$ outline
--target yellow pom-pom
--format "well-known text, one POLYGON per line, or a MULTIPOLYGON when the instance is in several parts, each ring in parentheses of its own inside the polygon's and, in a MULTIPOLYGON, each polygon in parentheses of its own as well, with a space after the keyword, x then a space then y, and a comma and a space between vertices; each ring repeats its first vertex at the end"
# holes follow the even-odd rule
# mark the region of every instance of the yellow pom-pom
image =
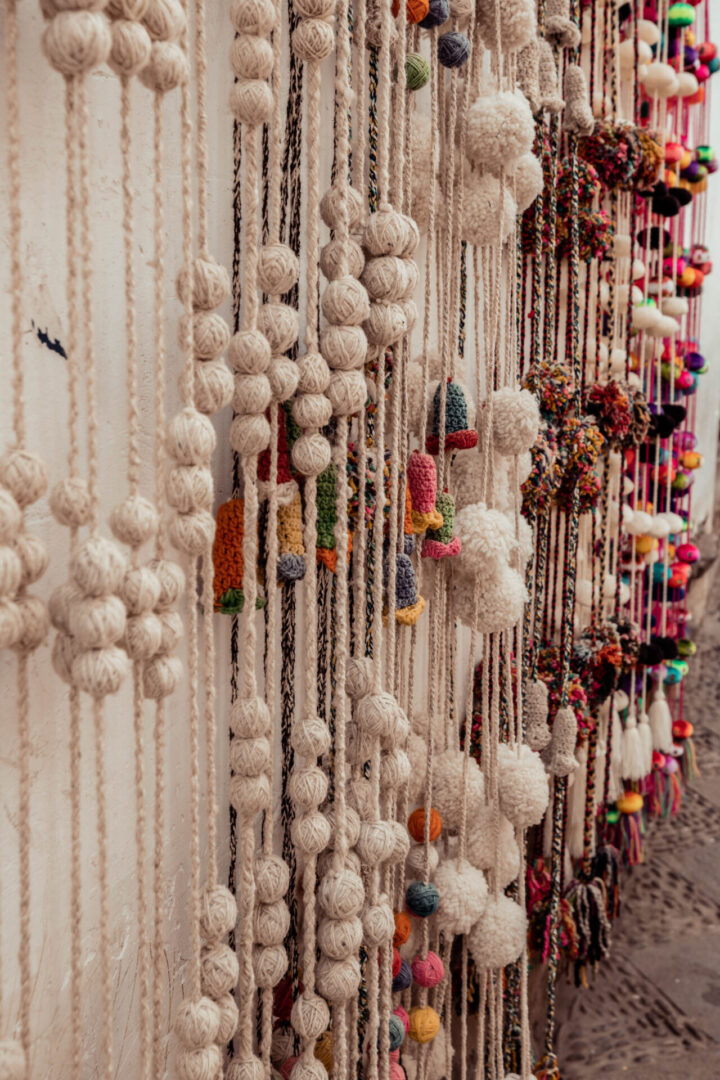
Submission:
POLYGON ((617 799, 617 807, 620 812, 626 814, 631 814, 639 812, 643 806, 643 796, 637 792, 627 791, 617 799))
POLYGON ((428 1043, 434 1039, 440 1027, 440 1020, 436 1011, 431 1006, 419 1007, 411 1008, 409 1016, 410 1025, 408 1034, 410 1038, 419 1043, 428 1043))

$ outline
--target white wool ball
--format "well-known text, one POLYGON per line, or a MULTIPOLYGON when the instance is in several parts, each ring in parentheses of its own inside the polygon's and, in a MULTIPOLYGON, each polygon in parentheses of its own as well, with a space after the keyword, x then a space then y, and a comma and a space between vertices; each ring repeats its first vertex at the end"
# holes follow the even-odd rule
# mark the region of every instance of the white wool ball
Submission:
POLYGON ((117 592, 125 574, 126 564, 124 555, 113 541, 100 537, 91 537, 77 549, 71 560, 70 575, 74 583, 81 592, 88 596, 99 596, 117 592))
POLYGON ((216 884, 205 889, 201 898, 201 911, 200 916, 201 930, 206 940, 214 940, 222 937, 233 929, 237 921, 237 904, 234 896, 224 885, 216 884))
POLYGON ((272 354, 278 355, 286 352, 298 339, 299 327, 299 318, 298 313, 294 308, 282 303, 268 302, 261 306, 258 315, 258 328, 265 337, 270 346, 272 354))
POLYGON ((172 418, 168 427, 166 446, 168 453, 179 465, 207 465, 210 461, 216 445, 216 436, 212 423, 204 416, 191 407, 186 407, 172 418))
POLYGON ((127 496, 125 500, 112 509, 109 520, 111 531, 117 540, 133 548, 139 547, 156 534, 158 527, 158 513, 156 507, 149 500, 138 494, 127 496))
POLYGON ((181 1003, 175 1018, 174 1031, 182 1045, 189 1049, 195 1049, 216 1041, 220 1022, 220 1016, 218 1007, 214 1001, 207 997, 202 997, 198 1000, 187 999, 181 1003))
POLYGON ((177 43, 170 41, 156 41, 152 44, 149 61, 139 74, 140 81, 149 89, 161 94, 168 93, 186 82, 189 76, 189 67, 187 57, 184 51, 177 43))
POLYGON ((126 622, 126 610, 121 600, 114 594, 104 596, 89 596, 76 599, 69 609, 68 622, 70 633, 76 640, 80 649, 94 649, 113 645, 122 637, 126 622))
POLYGON ((455 858, 442 861, 433 876, 433 882, 438 890, 440 897, 439 907, 435 917, 436 926, 441 931, 450 936, 468 933, 480 917, 487 901, 487 884, 483 872, 467 861, 455 858))
POLYGON ((490 245, 499 241, 504 242, 514 229, 517 210, 511 191, 507 185, 503 185, 502 200, 500 182, 496 177, 486 173, 473 172, 467 179, 465 187, 461 228, 462 239, 477 246, 490 245))
POLYGON ((8 451, 0 460, 0 482, 11 494, 19 506, 26 506, 38 500, 46 491, 48 482, 46 465, 38 455, 23 449, 8 451))
MULTIPOLYGON (((318 963, 316 971, 317 989, 332 1004, 348 1002, 356 995, 362 980, 360 965, 358 959, 354 956, 341 960, 333 960, 323 956, 318 963)), ((292 1076, 296 1076, 295 1065, 292 1076)), ((326 1076, 324 1066, 322 1075, 326 1076)), ((319 1080, 316 1076, 312 1080, 319 1080)))
POLYGON ((158 655, 145 664, 143 670, 143 694, 146 699, 158 700, 173 693, 183 676, 183 665, 178 657, 167 655, 158 655))
MULTIPOLYGON (((88 523, 91 515, 91 505, 89 492, 85 481, 77 477, 69 477, 60 481, 53 487, 49 497, 49 506, 55 520, 60 524, 72 527, 78 527, 88 523)), ((7 516, 5 502, 10 498, 9 494, 0 491, 0 541, 5 539, 7 516)))
MULTIPOLYGON (((42 644, 46 637, 49 629, 49 618, 45 604, 39 597, 23 593, 17 599, 15 606, 19 614, 20 624, 20 634, 15 644, 20 653, 33 651, 42 644)), ((6 604, 12 603, 6 600, 6 604)))
POLYGON ((323 953, 333 959, 340 960, 357 953, 363 938, 363 925, 360 919, 355 916, 343 919, 324 918, 319 920, 318 927, 318 943, 323 953))
POLYGON ((317 897, 320 907, 327 917, 334 919, 347 919, 357 916, 362 909, 365 895, 362 879, 350 870, 342 869, 331 871, 324 875, 318 884, 317 897))
POLYGON ((497 873, 499 887, 503 888, 518 876, 520 858, 513 828, 508 819, 493 810, 492 806, 485 806, 469 823, 467 838, 467 856, 474 866, 484 870, 489 870, 494 867, 497 873))
POLYGON ((466 124, 466 150, 469 160, 481 169, 509 169, 517 159, 531 151, 535 133, 534 122, 528 101, 520 90, 499 92, 479 97, 469 109, 466 124))
POLYGON ((11 548, 3 545, 0 549, 0 596, 13 598, 17 592, 23 575, 23 568, 18 554, 11 548))
POLYGON ((484 799, 484 782, 482 773, 475 759, 468 756, 465 790, 463 787, 463 771, 465 760, 465 754, 462 750, 448 749, 435 757, 433 764, 433 806, 441 816, 445 828, 455 828, 460 827, 464 797, 466 801, 468 821, 472 821, 474 814, 482 807, 484 799))
MULTIPOLYGON (((532 527, 525 517, 520 514, 518 518, 518 552, 521 570, 524 570, 534 553, 535 546, 534 541, 534 536, 532 527)), ((514 524, 514 511, 507 511, 512 524, 514 524)))
POLYGON ((384 862, 392 855, 395 847, 395 835, 390 822, 383 820, 361 821, 358 839, 355 846, 362 862, 367 865, 374 866, 384 862))
POLYGON ((462 562, 461 573, 468 577, 477 575, 483 579, 496 574, 502 565, 507 565, 516 547, 513 526, 506 516, 498 510, 490 509, 482 502, 464 506, 455 516, 455 535, 459 536, 463 544, 460 556, 462 562))
POLYGON ((531 450, 538 437, 540 422, 539 407, 535 395, 528 390, 505 387, 494 392, 492 399, 492 435, 494 447, 501 455, 512 456, 531 450))
POLYGON ((212 1042, 201 1047, 193 1049, 184 1049, 179 1052, 176 1059, 176 1067, 180 1080, 203 1080, 207 1078, 218 1076, 222 1070, 222 1056, 219 1046, 212 1042))
POLYGON ((517 481, 521 486, 528 478, 532 470, 532 458, 531 453, 527 451, 518 456, 517 463, 517 481))
POLYGON ((549 795, 548 779, 541 757, 527 745, 521 745, 519 756, 515 748, 503 744, 498 747, 498 792, 501 810, 515 827, 523 828, 539 824, 547 808, 549 795))
POLYGON ((511 183, 518 213, 526 211, 543 191, 544 181, 542 166, 540 161, 531 151, 524 154, 517 160, 511 183))
POLYGON ((125 652, 113 645, 106 648, 92 649, 77 655, 72 664, 72 683, 95 698, 100 698, 116 693, 127 674, 129 663, 125 652))
MULTIPOLYGON (((260 988, 272 988, 278 984, 287 970, 289 962, 286 951, 281 944, 259 947, 253 950, 252 962, 256 983, 260 988)), ((230 1070, 227 1075, 230 1076, 230 1070)))
POLYGON ((19 534, 22 526, 22 515, 19 505, 9 491, 0 488, 0 543, 11 544, 19 534))
POLYGON ((290 926, 290 912, 283 899, 270 903, 259 903, 255 905, 253 923, 254 941, 266 947, 281 945, 290 926))
MULTIPOLYGON (((411 846, 406 858, 406 871, 408 876, 412 878, 421 879, 425 877, 425 849, 423 844, 415 844, 411 846)), ((428 877, 433 881, 439 862, 439 853, 436 846, 431 845, 428 849, 428 877)))
POLYGON ((500 895, 489 900, 481 917, 468 936, 468 942, 471 954, 480 970, 503 968, 519 959, 523 951, 527 930, 527 916, 522 907, 510 898, 500 895))

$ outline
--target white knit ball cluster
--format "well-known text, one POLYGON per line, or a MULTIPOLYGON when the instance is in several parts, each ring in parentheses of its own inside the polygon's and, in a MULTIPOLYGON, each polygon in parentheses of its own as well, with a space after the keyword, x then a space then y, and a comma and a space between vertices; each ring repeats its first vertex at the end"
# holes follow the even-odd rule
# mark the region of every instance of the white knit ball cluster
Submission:
POLYGON ((236 34, 230 52, 231 63, 236 79, 230 91, 230 107, 238 122, 249 128, 254 129, 270 120, 273 107, 273 94, 268 82, 273 70, 273 54, 269 36, 276 26, 277 14, 272 0, 233 0, 230 9, 230 15, 236 34))
MULTIPOLYGON (((297 281, 299 273, 298 259, 292 249, 287 245, 278 241, 265 244, 260 250, 258 260, 258 283, 263 292, 270 296, 272 302, 283 308, 282 315, 287 319, 287 310, 292 311, 287 305, 280 305, 279 297, 291 290, 297 281)), ((299 378, 297 364, 284 353, 295 343, 296 334, 280 353, 273 351, 266 372, 273 401, 282 402, 292 399, 297 387, 299 378)), ((239 381, 236 385, 235 406, 242 405, 246 391, 245 384, 239 381)), ((264 323, 265 316, 261 311, 261 316, 264 323)), ((277 344, 285 344, 282 340, 277 344)))
POLYGON ((446 749, 435 757, 433 764, 433 806, 440 815, 444 828, 455 829, 460 828, 464 805, 468 823, 472 822, 476 813, 480 811, 484 803, 485 792, 483 775, 477 762, 473 757, 466 757, 464 751, 457 749, 446 749))
MULTIPOLYGON (((179 41, 186 28, 187 18, 182 0, 149 0, 142 16, 141 21, 152 42, 148 61, 139 73, 140 81, 147 87, 157 93, 165 94, 184 84, 189 76, 189 67, 186 53, 179 41)), ((118 8, 138 6, 131 0, 117 0, 118 8)), ((110 6, 115 5, 115 0, 110 0, 110 6)))
POLYGON ((169 559, 152 559, 146 566, 128 568, 119 589, 119 595, 125 606, 127 615, 124 642, 129 657, 143 660, 143 693, 146 699, 159 700, 170 695, 182 678, 182 662, 173 653, 183 633, 182 617, 174 608, 184 591, 185 583, 184 573, 178 564, 169 559))
POLYGON ((496 806, 488 803, 474 818, 467 832, 467 858, 477 869, 481 869, 488 873, 494 869, 498 887, 503 889, 518 876, 520 865, 520 854, 513 827, 496 806))
POLYGON ((50 4, 44 8, 43 13, 48 21, 43 33, 42 44, 45 55, 52 67, 65 77, 84 75, 105 62, 109 57, 112 40, 108 19, 95 0, 79 0, 71 6, 50 4))
POLYGON ((362 249, 350 236, 350 229, 358 230, 362 225, 362 201, 348 184, 337 183, 330 188, 321 201, 321 213, 325 222, 335 233, 323 250, 322 264, 329 280, 322 297, 321 306, 327 325, 321 336, 321 350, 330 371, 325 393, 335 416, 350 416, 360 411, 366 402, 367 390, 363 368, 367 354, 367 338, 362 325, 369 315, 370 307, 367 290, 361 279, 364 263, 362 249))
POLYGON ((289 885, 289 870, 284 860, 274 854, 262 854, 255 860, 254 873, 256 892, 256 904, 254 914, 254 938, 256 945, 253 957, 253 964, 256 984, 260 987, 271 989, 279 983, 287 971, 288 959, 284 944, 290 923, 290 913, 285 899, 289 885))
POLYGON ((26 593, 25 589, 40 579, 47 568, 49 559, 46 547, 38 537, 24 530, 24 508, 39 499, 47 489, 47 472, 44 464, 38 456, 24 449, 15 449, 7 452, 0 460, 0 649, 15 647, 22 651, 31 651, 39 646, 47 635, 48 621, 46 606, 40 598, 26 593))
POLYGON ((50 619, 59 632, 53 647, 53 661, 56 671, 63 679, 97 699, 117 692, 128 670, 128 657, 119 644, 123 640, 126 624, 126 608, 119 595, 126 568, 125 557, 114 541, 93 534, 73 554, 70 565, 70 580, 56 589, 50 597, 49 606, 50 619))
POLYGON ((137 0, 109 0, 105 9, 110 18, 111 46, 108 58, 108 64, 115 73, 122 78, 129 78, 141 72, 149 62, 152 49, 152 41, 147 29, 141 22, 142 6, 138 7, 137 0))
POLYGON ((291 46, 295 55, 304 62, 320 63, 330 55, 334 46, 334 38, 333 21, 335 9, 335 0, 293 0, 293 6, 296 13, 300 18, 295 30, 292 35, 291 46))
POLYGON ((169 537, 174 546, 192 559, 209 551, 214 537, 215 522, 209 508, 212 501, 212 484, 209 485, 210 497, 209 502, 207 495, 207 475, 216 442, 215 432, 211 422, 192 405, 186 405, 169 423, 166 436, 166 451, 173 464, 168 477, 168 491, 183 490, 183 498, 173 496, 175 504, 169 528, 169 537), (200 476, 205 476, 206 485, 193 483, 200 476))
POLYGON ((222 940, 235 926, 237 919, 237 907, 235 899, 227 888, 218 883, 206 889, 201 899, 200 925, 204 941, 201 964, 203 995, 198 999, 185 999, 175 1017, 175 1032, 181 1045, 179 1071, 188 1078, 194 1074, 193 1067, 201 1057, 214 1061, 214 1051, 227 1043, 235 1035, 238 1019, 238 1009, 231 991, 236 979, 237 960, 232 950, 222 940))
POLYGON ((418 271, 412 257, 419 244, 419 230, 413 219, 394 210, 389 203, 381 203, 376 212, 370 215, 363 231, 363 245, 366 263, 363 277, 370 299, 370 308, 364 327, 368 342, 377 355, 383 349, 394 344, 411 331, 417 319, 417 309, 412 297, 418 278, 418 271))
POLYGON ((303 476, 316 477, 329 466, 331 458, 330 440, 320 432, 330 421, 332 414, 332 405, 327 394, 330 381, 330 372, 326 361, 320 352, 307 352, 298 359, 298 392, 293 402, 292 414, 302 433, 292 446, 292 460, 295 467, 303 476))
POLYGON ((180 346, 184 347, 186 334, 191 331, 194 357, 192 368, 184 367, 178 383, 181 398, 186 405, 193 405, 201 413, 207 415, 218 412, 231 402, 233 391, 233 378, 222 356, 230 341, 230 332, 227 322, 216 310, 230 295, 230 280, 226 269, 214 259, 199 257, 194 259, 189 272, 184 268, 177 277, 176 288, 178 298, 187 305, 187 289, 191 288, 192 313, 190 329, 182 322, 180 330, 180 346))

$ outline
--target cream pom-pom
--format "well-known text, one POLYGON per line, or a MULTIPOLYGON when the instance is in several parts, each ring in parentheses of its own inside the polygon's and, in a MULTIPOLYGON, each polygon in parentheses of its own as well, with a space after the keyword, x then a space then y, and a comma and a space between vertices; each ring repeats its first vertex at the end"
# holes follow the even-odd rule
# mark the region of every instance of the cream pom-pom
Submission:
POLYGON ((513 828, 508 819, 493 810, 492 806, 485 806, 473 819, 467 835, 467 858, 477 868, 485 870, 495 869, 499 887, 503 888, 516 878, 519 870, 520 856, 513 828))
POLYGON ((281 945, 284 940, 290 926, 290 911, 283 900, 278 900, 272 903, 259 903, 255 905, 253 926, 254 938, 255 942, 268 947, 281 945))
POLYGON ((361 369, 365 362, 367 354, 367 338, 365 332, 361 326, 343 326, 328 325, 321 334, 321 346, 323 355, 331 369, 338 371, 351 371, 361 369))
POLYGON ((395 836, 390 822, 383 820, 361 821, 356 849, 364 865, 373 866, 384 862, 392 855, 395 845, 395 836))
POLYGON ((180 1080, 212 1080, 220 1075, 222 1068, 222 1055, 219 1047, 214 1042, 202 1047, 194 1049, 183 1049, 177 1054, 176 1067, 180 1080))
POLYGON ((97 597, 116 592, 122 582, 126 567, 126 563, 124 555, 113 541, 100 537, 91 537, 77 549, 71 560, 70 575, 77 588, 85 595, 97 597))
POLYGON ((318 901, 322 910, 330 919, 347 919, 357 916, 362 909, 365 895, 362 879, 352 871, 345 869, 328 871, 320 881, 317 892, 318 901))
POLYGON ((507 90, 479 97, 468 110, 466 129, 466 152, 470 161, 482 169, 509 170, 518 158, 530 151, 534 142, 535 128, 532 113, 528 102, 520 90, 512 91, 507 90))
POLYGON ((129 664, 126 653, 112 644, 107 648, 94 649, 80 653, 72 662, 72 683, 93 697, 98 699, 117 692, 128 671, 129 664))
POLYGON ((257 79, 243 79, 235 82, 232 86, 230 92, 230 107, 236 120, 240 123, 253 127, 259 126, 269 120, 272 112, 273 98, 269 84, 265 80, 257 79))
POLYGON ((20 585, 23 572, 19 555, 11 548, 3 545, 0 549, 0 597, 14 597, 20 585))
POLYGON ((389 203, 381 203, 377 211, 370 216, 363 231, 363 245, 370 256, 401 255, 408 240, 406 224, 402 214, 393 209, 389 203))
MULTIPOLYGON (((24 586, 32 585, 44 575, 49 563, 49 552, 44 542, 34 534, 24 533, 19 536, 15 543, 15 553, 21 569, 20 583, 24 586)), ((3 592, 0 588, 0 596, 3 592)))
POLYGON ((161 94, 168 93, 186 82, 189 76, 189 66, 185 52, 177 43, 169 41, 156 41, 152 44, 149 61, 140 72, 138 77, 145 87, 161 94))
POLYGON ((116 596, 111 594, 103 596, 89 596, 77 599, 69 608, 68 619, 69 630, 81 649, 92 649, 105 647, 114 644, 122 637, 126 623, 126 612, 123 602, 116 596))
POLYGON ((67 77, 82 75, 106 61, 111 47, 111 35, 108 21, 102 12, 72 10, 59 12, 46 26, 42 39, 43 51, 54 69, 67 77))
POLYGON ((109 520, 111 531, 117 540, 133 548, 139 547, 156 534, 158 527, 158 515, 156 507, 149 500, 138 494, 127 496, 125 500, 112 509, 109 520))
POLYGON ((508 456, 518 455, 528 451, 533 447, 538 437, 540 422, 539 408, 535 395, 528 390, 505 387, 494 392, 492 399, 492 436, 494 448, 501 454, 508 456))
POLYGON ((266 338, 273 354, 278 355, 284 353, 297 341, 299 330, 299 318, 296 310, 288 305, 280 303, 269 302, 262 305, 258 314, 258 328, 266 338))
POLYGON ((477 614, 475 610, 474 591, 467 587, 467 578, 458 575, 454 581, 452 593, 456 614, 465 625, 472 627, 476 613, 478 630, 484 633, 498 632, 515 626, 522 615, 524 606, 527 601, 527 592, 523 578, 518 572, 507 566, 502 566, 497 574, 482 581, 478 601, 477 614))
POLYGON ((539 824, 547 808, 549 796, 548 778, 540 756, 527 745, 521 745, 519 755, 516 749, 504 743, 498 747, 498 793, 501 810, 515 827, 523 828, 539 824))
POLYGON ((510 189, 505 183, 502 190, 502 200, 500 181, 490 174, 473 172, 466 179, 461 227, 462 238, 473 245, 480 246, 496 243, 499 238, 502 243, 509 237, 514 228, 517 209, 510 189))
POLYGON ((336 236, 323 246, 320 255, 320 267, 325 277, 330 281, 338 279, 345 274, 349 274, 357 278, 361 276, 365 261, 362 249, 355 239, 350 238, 345 242, 336 236))
POLYGON ((197 410, 204 415, 214 414, 225 408, 231 401, 233 394, 233 377, 223 358, 212 361, 195 361, 190 371, 185 365, 178 378, 178 388, 181 399, 185 405, 192 401, 197 410))
POLYGON ((330 1020, 329 1010, 327 1004, 320 996, 309 991, 304 991, 293 1003, 291 1013, 291 1021, 294 1031, 303 1038, 310 1039, 317 1039, 328 1027, 330 1020))
POLYGON ((363 924, 357 916, 344 919, 321 919, 318 924, 318 943, 323 953, 333 959, 341 960, 357 953, 363 938, 363 924))
POLYGON ((286 951, 282 944, 254 948, 253 954, 253 968, 257 985, 262 988, 271 988, 277 985, 283 977, 288 967, 288 959, 286 951))
MULTIPOLYGON (((143 5, 142 21, 151 37, 155 41, 168 41, 178 39, 186 24, 186 16, 181 0, 155 0, 152 4, 143 5)), ((108 3, 108 12, 111 12, 111 3, 108 3)), ((136 10, 132 17, 138 17, 136 10)))
POLYGON ((323 221, 330 229, 336 229, 340 224, 341 214, 343 203, 343 195, 345 195, 349 227, 351 231, 355 231, 363 220, 365 205, 362 195, 355 189, 351 187, 346 187, 342 190, 338 185, 334 185, 325 192, 320 202, 320 213, 323 221))
POLYGON ((166 438, 166 446, 168 453, 179 465, 207 465, 210 461, 216 445, 216 434, 211 422, 204 416, 191 407, 186 407, 174 416, 170 422, 166 438))
POLYGON ((480 502, 464 506, 455 516, 455 535, 459 536, 463 545, 461 555, 462 565, 458 567, 461 573, 469 577, 478 576, 483 583, 488 576, 494 576, 502 566, 507 565, 516 548, 513 526, 504 514, 480 502))
MULTIPOLYGON (((86 482, 78 477, 69 477, 60 481, 53 487, 49 497, 49 506, 54 518, 59 524, 71 527, 78 527, 88 523, 91 515, 91 506, 90 497, 86 482)), ((6 498, 10 498, 9 494, 0 491, 0 539, 4 539, 4 523, 6 519, 4 504, 6 498)))
POLYGON ((289 885, 289 869, 285 861, 278 856, 270 854, 271 855, 261 855, 255 860, 254 869, 257 901, 267 904, 276 902, 286 895, 289 885))
POLYGON ((276 11, 272 0, 232 0, 230 8, 230 18, 237 32, 251 34, 260 37, 266 36, 276 25, 276 11))
POLYGON ((491 0, 483 0, 476 7, 476 17, 483 42, 489 50, 499 49, 503 52, 513 52, 521 49, 529 43, 536 31, 535 3, 531 0, 506 0, 497 8, 491 0), (498 27, 500 40, 498 44, 498 27))
MULTIPOLYGON (((487 884, 483 872, 466 860, 454 859, 443 860, 433 876, 433 881, 440 895, 440 903, 434 920, 439 930, 450 936, 468 933, 481 916, 487 901, 487 884)), ((471 830, 474 826, 471 818, 468 823, 471 830)))
POLYGON ((331 449, 329 441, 321 434, 314 432, 306 432, 297 439, 293 445, 291 454, 293 465, 304 476, 317 476, 327 468, 331 460, 331 449))
POLYGON ((323 956, 318 963, 316 975, 318 991, 332 1004, 346 1002, 355 996, 361 983, 361 971, 358 959, 354 956, 340 960, 336 960, 323 956))
POLYGON ((542 166, 538 158, 529 151, 518 158, 510 185, 514 195, 518 213, 522 213, 529 208, 543 191, 544 181, 542 166))
MULTIPOLYGON (((219 306, 230 295, 230 281, 227 269, 212 258, 198 258, 193 259, 192 266, 192 304, 195 309, 210 311, 219 306)), ((184 266, 179 272, 176 282, 176 290, 179 298, 183 300, 187 288, 188 274, 184 266)))
POLYGON ((448 749, 435 757, 433 763, 433 806, 441 816, 444 827, 457 828, 461 822, 464 800, 466 804, 468 821, 471 821, 476 812, 482 807, 484 799, 484 782, 483 775, 475 759, 470 756, 467 761, 466 785, 463 791, 463 770, 465 762, 465 754, 462 750, 448 749))
POLYGON ((503 968, 519 959, 523 951, 527 930, 527 916, 522 907, 510 898, 501 895, 489 899, 482 915, 468 936, 469 948, 475 962, 480 970, 503 968))

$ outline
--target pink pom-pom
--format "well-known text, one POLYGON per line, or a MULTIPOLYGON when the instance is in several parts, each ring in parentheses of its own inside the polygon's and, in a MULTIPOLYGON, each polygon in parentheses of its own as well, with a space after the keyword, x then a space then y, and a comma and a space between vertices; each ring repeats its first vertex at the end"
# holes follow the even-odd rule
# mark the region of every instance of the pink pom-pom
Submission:
POLYGON ((675 553, 677 558, 681 563, 692 564, 698 561, 699 557, 699 550, 697 546, 691 543, 687 543, 677 546, 675 553))
MULTIPOLYGON (((406 1035, 409 1031, 410 1023, 408 1012, 400 1005, 393 1010, 394 1015, 400 1019, 405 1029, 406 1035)), ((395 1052, 399 1054, 399 1051, 395 1052)))
POLYGON ((440 983, 444 977, 445 973, 443 962, 436 953, 429 951, 426 958, 417 955, 411 965, 412 974, 415 981, 419 986, 430 988, 434 987, 440 983))
POLYGON ((436 465, 434 459, 429 455, 414 451, 409 458, 407 468, 407 478, 411 494, 413 510, 419 513, 429 513, 434 511, 437 487, 436 465))
POLYGON ((403 1068, 399 1063, 391 1061, 389 1067, 389 1080, 407 1080, 406 1074, 403 1068))
POLYGON ((399 1056, 400 1052, 398 1048, 397 1050, 390 1051, 389 1056, 390 1063, 399 1063, 399 1056))

